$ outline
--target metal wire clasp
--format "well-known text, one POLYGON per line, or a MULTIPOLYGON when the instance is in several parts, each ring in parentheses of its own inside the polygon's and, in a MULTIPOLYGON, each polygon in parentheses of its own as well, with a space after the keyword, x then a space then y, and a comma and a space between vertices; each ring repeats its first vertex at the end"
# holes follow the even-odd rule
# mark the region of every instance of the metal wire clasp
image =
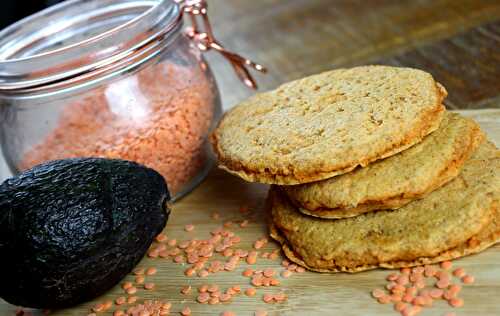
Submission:
POLYGON ((213 49, 217 51, 229 61, 237 75, 244 84, 252 89, 256 89, 257 85, 246 66, 248 66, 262 73, 266 73, 266 68, 261 65, 256 63, 237 54, 227 50, 215 39, 207 13, 207 4, 206 0, 175 0, 181 7, 182 11, 188 15, 193 26, 187 28, 186 34, 196 45, 203 52, 213 49), (197 21, 201 19, 201 23, 197 21), (203 28, 199 25, 202 24, 203 28))

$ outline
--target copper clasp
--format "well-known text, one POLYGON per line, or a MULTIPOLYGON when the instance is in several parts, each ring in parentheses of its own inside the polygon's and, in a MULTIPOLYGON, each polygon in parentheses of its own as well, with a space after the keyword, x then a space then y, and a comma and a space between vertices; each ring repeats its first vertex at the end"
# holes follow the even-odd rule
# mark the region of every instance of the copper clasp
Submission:
POLYGON ((256 89, 257 85, 247 68, 247 66, 263 73, 267 71, 265 67, 241 56, 226 49, 215 39, 207 13, 207 4, 206 0, 177 0, 184 13, 186 13, 190 19, 192 25, 186 29, 186 34, 195 44, 203 52, 213 49, 217 51, 229 61, 237 75, 244 84, 252 89, 256 89))

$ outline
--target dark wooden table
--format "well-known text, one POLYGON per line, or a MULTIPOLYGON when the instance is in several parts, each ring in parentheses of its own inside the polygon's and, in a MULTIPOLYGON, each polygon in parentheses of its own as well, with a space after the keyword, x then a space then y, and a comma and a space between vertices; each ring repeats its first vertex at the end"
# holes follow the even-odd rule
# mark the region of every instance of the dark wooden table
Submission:
MULTIPOLYGON (((270 70, 267 76, 256 76, 261 90, 271 89, 284 82, 329 69, 365 64, 383 64, 416 67, 430 72, 450 91, 445 105, 451 109, 500 108, 500 0, 338 0, 209 0, 209 12, 217 37, 228 48, 241 53, 267 66, 270 70)), ((210 52, 208 58, 216 73, 226 109, 252 93, 237 82, 230 66, 218 55, 210 52)))

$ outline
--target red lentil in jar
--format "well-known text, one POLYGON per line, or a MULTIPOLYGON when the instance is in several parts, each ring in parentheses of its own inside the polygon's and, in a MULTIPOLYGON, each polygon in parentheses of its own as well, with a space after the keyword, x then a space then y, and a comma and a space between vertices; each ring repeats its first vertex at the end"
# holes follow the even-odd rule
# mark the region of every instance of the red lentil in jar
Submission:
POLYGON ((210 128, 216 117, 216 95, 215 86, 208 80, 207 75, 198 65, 183 66, 168 61, 144 68, 133 75, 108 84, 93 91, 86 96, 65 106, 55 127, 41 141, 25 154, 19 165, 20 169, 26 169, 47 160, 76 157, 96 157, 117 158, 139 162, 156 170, 165 177, 171 191, 174 195, 186 189, 185 185, 204 172, 208 166, 208 149, 206 141, 210 128))
MULTIPOLYGON (((131 160, 155 169, 166 178, 170 191, 175 199, 192 189, 204 176, 211 165, 210 149, 207 139, 210 131, 220 116, 221 108, 217 85, 209 68, 201 53, 211 48, 215 41, 208 25, 194 25, 188 33, 183 32, 183 14, 206 14, 205 1, 189 2, 168 0, 156 1, 90 0, 56 6, 38 18, 39 30, 21 27, 8 29, 0 39, 0 108, 3 149, 10 168, 15 173, 48 160, 76 157, 101 157, 131 160)), ((234 54, 228 54, 241 80, 249 86, 256 86, 245 67, 251 67, 264 72, 262 67, 234 54)), ((220 51, 222 46, 213 46, 220 51)))

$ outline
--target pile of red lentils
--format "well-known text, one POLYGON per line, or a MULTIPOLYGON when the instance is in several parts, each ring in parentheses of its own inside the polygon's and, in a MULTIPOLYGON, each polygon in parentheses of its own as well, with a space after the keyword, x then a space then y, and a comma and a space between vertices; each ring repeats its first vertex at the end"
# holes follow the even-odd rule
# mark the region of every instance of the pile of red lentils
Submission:
MULTIPOLYGON (((185 265, 184 274, 185 278, 206 278, 211 275, 219 273, 233 273, 241 265, 249 266, 240 274, 249 279, 247 284, 237 284, 224 288, 216 284, 206 283, 195 289, 191 285, 186 285, 180 288, 180 293, 200 304, 216 305, 223 304, 229 306, 234 298, 240 295, 244 295, 248 297, 258 297, 258 291, 262 288, 277 288, 275 292, 271 293, 267 292, 260 295, 260 299, 265 303, 272 304, 285 302, 287 298, 285 291, 279 289, 281 279, 290 277, 295 273, 305 273, 305 269, 282 259, 280 271, 270 268, 255 270, 251 268, 259 259, 276 261, 281 260, 279 248, 269 251, 262 251, 269 241, 267 237, 261 237, 255 240, 251 249, 243 249, 240 245, 241 239, 231 228, 238 227, 244 229, 249 225, 250 219, 244 219, 240 221, 226 221, 210 232, 206 239, 193 239, 181 241, 169 237, 163 233, 156 236, 154 243, 146 255, 153 260, 168 260, 176 264, 185 265)), ((96 316, 100 313, 112 310, 114 316, 145 316, 170 315, 172 304, 168 302, 147 300, 137 305, 139 299, 137 295, 140 290, 150 291, 155 289, 155 283, 149 280, 158 272, 155 267, 143 268, 139 267, 133 270, 134 282, 128 281, 120 284, 125 296, 118 297, 115 301, 105 301, 94 306, 89 316, 96 316)), ((187 316, 192 314, 190 307, 184 307, 179 311, 180 315, 187 316)), ((193 232, 196 228, 191 223, 184 227, 185 233, 193 232)), ((269 313, 264 310, 257 310, 253 313, 257 316, 265 316, 269 313)), ((228 309, 220 314, 223 316, 230 316, 236 314, 228 309)), ((245 214, 249 212, 248 207, 241 207, 240 212, 245 214)), ((216 211, 211 217, 215 220, 219 220, 220 216, 216 211)))
MULTIPOLYGON (((250 298, 254 297, 268 304, 279 304, 288 300, 285 290, 280 287, 283 280, 297 273, 304 273, 306 269, 281 258, 279 247, 264 252, 269 241, 264 236, 255 240, 248 250, 240 245, 241 240, 234 228, 245 229, 252 220, 248 207, 242 207, 239 211, 245 215, 246 219, 231 221, 225 221, 211 232, 205 239, 188 239, 181 242, 162 233, 155 237, 155 241, 149 250, 147 256, 155 261, 165 260, 185 267, 183 276, 187 281, 192 278, 203 279, 218 273, 233 273, 240 266, 244 266, 241 274, 248 282, 223 287, 209 282, 203 283, 195 288, 190 285, 180 286, 179 293, 187 298, 175 309, 176 313, 185 316, 192 315, 191 308, 183 303, 190 301, 196 304, 222 305, 228 308, 219 315, 224 316, 236 316, 229 308, 234 298, 243 295, 250 298), (268 268, 252 269, 258 260, 282 261, 279 269, 268 268), (267 290, 259 293, 262 288, 267 290)), ((446 300, 450 306, 457 308, 463 305, 463 300, 459 295, 462 288, 461 284, 470 284, 474 282, 474 277, 461 268, 452 269, 452 263, 447 261, 438 265, 430 265, 407 268, 388 274, 385 289, 374 289, 371 294, 381 304, 392 304, 395 311, 404 316, 414 316, 431 307, 435 300, 446 300)), ((155 291, 154 277, 158 271, 156 267, 138 267, 132 271, 133 280, 124 282, 120 286, 124 294, 113 301, 108 300, 93 306, 88 316, 97 316, 105 312, 112 312, 114 316, 156 316, 169 315, 173 313, 172 303, 164 300, 144 300, 139 298, 140 291, 155 291)), ((187 235, 197 229, 193 224, 184 225, 184 230, 187 235)), ((268 316, 268 311, 259 309, 253 312, 255 316, 268 316)), ((30 312, 19 310, 16 316, 30 316, 30 312)), ((220 220, 220 215, 216 212, 211 215, 213 220, 220 220)), ((455 316, 452 312, 444 316, 455 316)))
MULTIPOLYGON (((392 273, 387 276, 388 283, 384 289, 376 289, 372 291, 372 295, 380 304, 393 304, 394 310, 398 312, 403 316, 412 316, 417 315, 427 308, 431 307, 435 300, 446 300, 450 306, 455 308, 463 306, 464 300, 458 296, 462 288, 461 284, 470 284, 474 282, 474 277, 466 273, 463 268, 457 268, 453 270, 451 261, 443 261, 439 267, 430 265, 420 266, 412 268, 402 268, 399 273, 392 273), (459 281, 454 283, 454 279, 459 281)), ((456 314, 452 312, 445 314, 445 316, 453 316, 456 314)))
POLYGON ((56 126, 40 142, 26 152, 17 168, 24 170, 45 161, 57 159, 79 157, 93 157, 118 158, 137 162, 157 170, 167 181, 170 193, 174 196, 204 168, 207 160, 208 146, 206 142, 208 132, 214 118, 215 104, 214 88, 206 79, 204 70, 199 67, 189 67, 167 62, 163 62, 145 68, 134 75, 95 89, 63 106, 56 126))

